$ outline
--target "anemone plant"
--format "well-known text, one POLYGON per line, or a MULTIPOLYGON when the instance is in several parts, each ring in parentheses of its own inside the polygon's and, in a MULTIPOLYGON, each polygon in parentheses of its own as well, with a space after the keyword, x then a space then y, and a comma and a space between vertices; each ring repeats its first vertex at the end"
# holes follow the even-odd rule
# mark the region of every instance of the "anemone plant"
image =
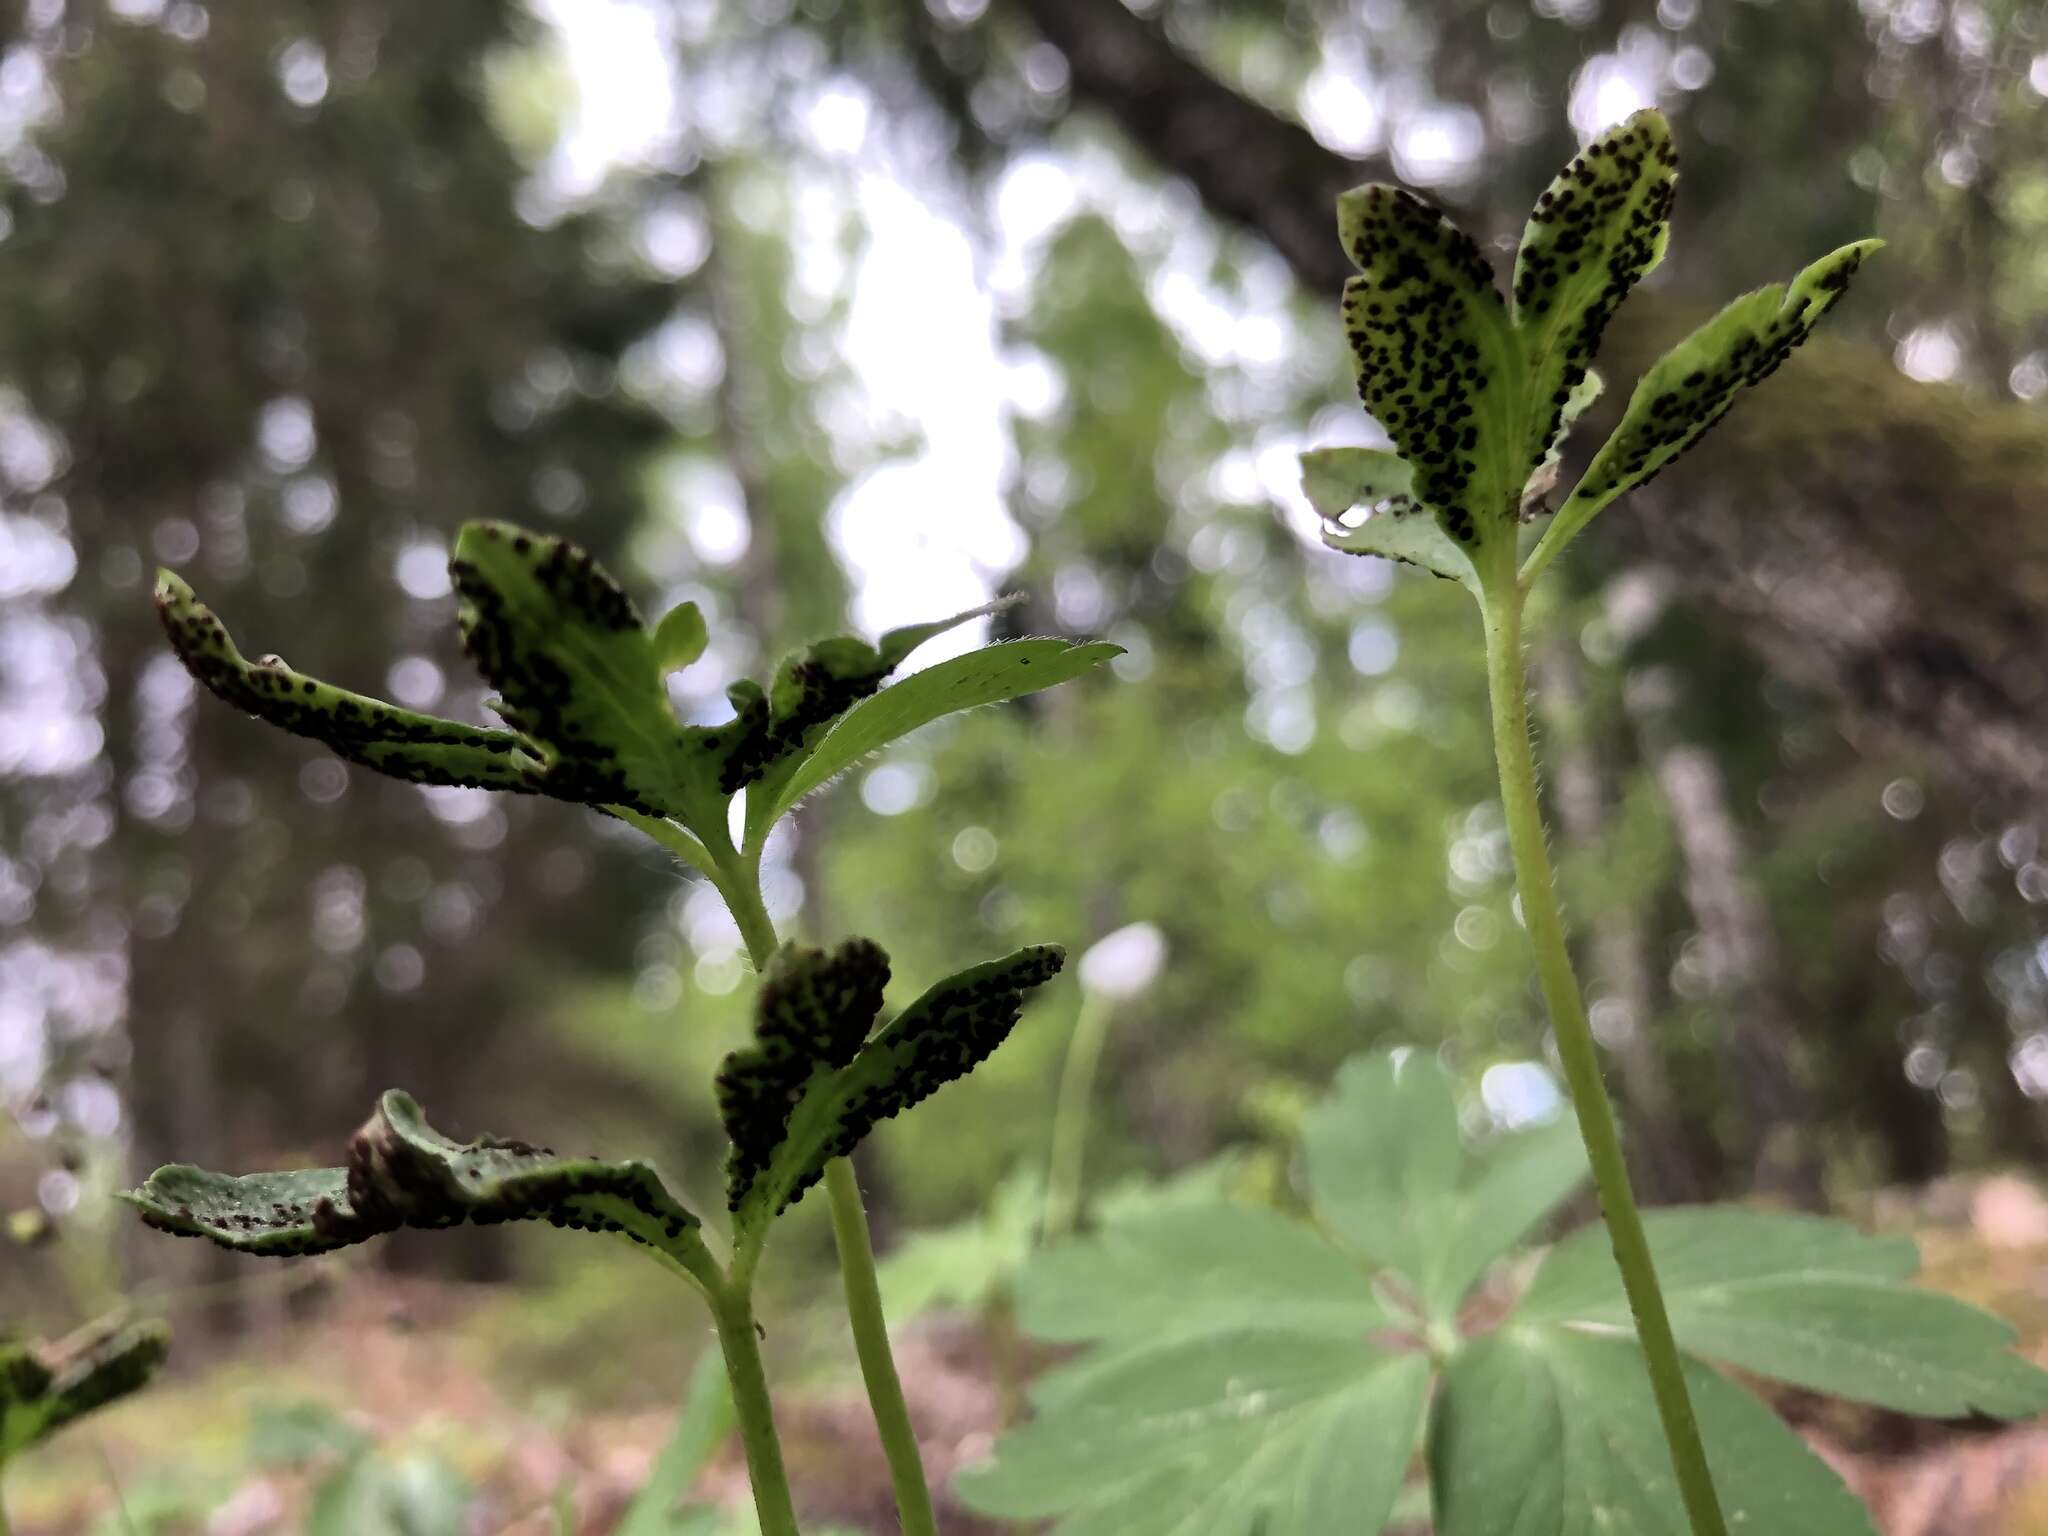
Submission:
POLYGON ((1843 296, 1875 239, 1847 245, 1811 264, 1788 285, 1771 285, 1736 299, 1656 362, 1637 384, 1618 424, 1569 494, 1550 511, 1567 432, 1602 389, 1592 365, 1608 320, 1665 254, 1678 160, 1663 116, 1645 110, 1599 136, 1543 191, 1528 219, 1506 296, 1475 241, 1420 197, 1390 186, 1362 186, 1338 198, 1338 236, 1360 272, 1344 287, 1342 314, 1361 400, 1391 441, 1390 449, 1334 448, 1303 455, 1304 489, 1326 521, 1325 543, 1345 553, 1410 561, 1462 586, 1477 600, 1484 629, 1496 759, 1525 927, 1665 1433, 1695 1536, 1723 1536, 1725 1528, 1644 1228, 1629 1186, 1618 1130, 1570 957, 1546 847, 1530 734, 1522 644, 1525 608, 1539 577, 1598 513, 1695 446, 1745 390, 1769 378, 1843 296))
POLYGON ((826 951, 782 942, 761 898, 760 867, 769 831, 806 796, 873 751, 946 714, 1025 695, 1086 673, 1119 648, 1031 638, 989 645, 882 686, 917 645, 990 610, 980 609, 866 640, 832 637, 788 657, 766 683, 739 681, 728 689, 733 718, 709 727, 680 721, 664 680, 706 651, 706 620, 687 602, 648 627, 624 592, 586 553, 561 540, 488 521, 463 528, 451 564, 465 648, 493 689, 497 727, 417 714, 301 674, 274 655, 247 661, 215 616, 175 574, 161 574, 156 600, 173 647, 189 671, 225 702, 365 767, 415 783, 543 795, 594 808, 637 828, 712 882, 729 907, 760 977, 753 1040, 724 1059, 715 1088, 728 1139, 725 1234, 713 1234, 647 1163, 572 1156, 496 1136, 460 1142, 435 1131, 406 1093, 384 1093, 337 1167, 235 1176, 173 1164, 127 1196, 150 1225, 252 1254, 288 1256, 328 1251, 396 1230, 529 1220, 625 1238, 702 1294, 717 1329, 764 1534, 790 1536, 798 1529, 758 1348, 752 1289, 772 1224, 816 1182, 828 1189, 852 1333, 890 1467, 906 1534, 934 1536, 936 1523, 886 1333, 861 1195, 846 1156, 879 1124, 972 1070, 1008 1036, 1028 995, 1062 968, 1060 948, 1037 944, 947 977, 882 1023, 890 964, 879 944, 857 937, 826 951))

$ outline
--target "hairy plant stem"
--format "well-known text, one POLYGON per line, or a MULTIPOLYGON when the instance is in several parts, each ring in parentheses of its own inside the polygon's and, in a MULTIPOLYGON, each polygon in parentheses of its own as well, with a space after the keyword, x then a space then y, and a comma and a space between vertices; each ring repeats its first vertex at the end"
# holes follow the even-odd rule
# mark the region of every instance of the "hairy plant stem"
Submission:
POLYGON ((856 1352, 889 1468, 903 1536, 938 1536, 936 1519, 921 1461, 921 1455, 891 1351, 866 1216, 855 1172, 849 1159, 837 1158, 826 1165, 825 1178, 856 1352))
POLYGON ((1596 1045, 1571 961, 1547 850, 1531 742, 1521 633, 1525 594, 1510 562, 1483 577, 1482 605, 1497 768, 1525 926, 1533 948, 1539 980, 1616 1259, 1644 1354, 1658 1412, 1694 1536, 1726 1536, 1726 1529, 1642 1221, 1630 1185, 1613 1109, 1602 1081, 1596 1045))
POLYGON ((1091 1095, 1106 1038, 1111 1009, 1108 999, 1084 988, 1069 1042, 1055 1103, 1040 1240, 1048 1245, 1070 1234, 1079 1216, 1091 1095))
POLYGON ((798 1536, 798 1526, 775 1425, 759 1346, 750 1292, 744 1285, 724 1285, 709 1294, 710 1303, 730 1386, 736 1421, 741 1436, 762 1536, 798 1536))
MULTIPOLYGON (((824 1181, 828 1196, 847 1309, 863 1379, 890 1473, 903 1536, 937 1536, 937 1524, 918 1446, 889 1341, 867 1218, 854 1169, 846 1158, 836 1158, 826 1165, 824 1181)), ((712 874, 727 902, 757 971, 765 971, 780 944, 760 894, 758 862, 732 852, 729 847, 711 849, 717 867, 712 874)))

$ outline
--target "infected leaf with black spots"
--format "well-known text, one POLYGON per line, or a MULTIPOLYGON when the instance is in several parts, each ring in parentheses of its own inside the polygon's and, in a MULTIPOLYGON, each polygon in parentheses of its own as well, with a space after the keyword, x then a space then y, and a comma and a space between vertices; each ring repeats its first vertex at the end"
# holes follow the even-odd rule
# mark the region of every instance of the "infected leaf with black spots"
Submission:
POLYGON ((1123 652, 1121 647, 1105 643, 1081 643, 1052 637, 1000 642, 930 666, 860 702, 817 737, 811 751, 785 759, 748 790, 746 845, 758 849, 774 823, 827 781, 877 750, 944 716, 1028 695, 1080 676, 1123 652))
POLYGON ((541 788, 559 798, 600 806, 614 804, 691 823, 716 814, 716 797, 706 792, 718 743, 707 732, 684 729, 669 703, 655 646, 630 598, 588 553, 568 542, 492 521, 463 527, 450 565, 465 650, 498 695, 502 718, 531 744, 541 788))
POLYGON ((1415 565, 1476 590, 1477 576, 1468 554, 1441 526, 1438 519, 1412 496, 1412 474, 1407 463, 1391 452, 1360 448, 1333 448, 1304 452, 1301 456, 1303 492, 1324 520, 1320 536, 1327 547, 1349 554, 1377 556, 1415 565), (1360 506, 1367 510, 1355 519, 1348 515, 1360 506))
POLYGON ((510 731, 478 727, 414 712, 327 684, 292 669, 278 656, 266 656, 252 664, 242 656, 223 624, 178 575, 160 571, 155 600, 170 643, 187 671, 223 701, 286 731, 317 741, 344 759, 400 779, 422 784, 477 787, 529 793, 542 791, 518 737, 510 731))
POLYGON ((917 1104, 953 1080, 963 1077, 996 1049, 1018 1021, 1026 995, 1056 975, 1065 963, 1061 947, 1040 945, 971 968, 935 985, 864 1044, 848 1067, 812 1082, 789 1118, 786 1135, 765 1173, 755 1179, 739 1210, 742 1224, 757 1233, 819 1179, 828 1161, 850 1153, 879 1122, 917 1104))
POLYGON ((881 1008, 890 970, 887 955, 870 940, 855 938, 832 952, 786 947, 771 966, 756 996, 754 1043, 727 1056, 715 1081, 721 1117, 732 1145, 728 1166, 728 1204, 735 1211, 785 1140, 791 1116, 811 1085, 850 1065, 866 1039, 881 1008))
POLYGON ((1522 579, 1529 581, 1600 511, 1626 491, 1646 483, 1693 446, 1731 407, 1742 391, 1773 374, 1847 291, 1864 258, 1884 242, 1869 239, 1844 246, 1808 266, 1790 285, 1772 285, 1736 299, 1651 367, 1635 388, 1622 420, 1598 454, 1525 565, 1522 579))
POLYGON ((41 1344, 0 1341, 0 1464, 73 1422, 144 1387, 166 1359, 170 1336, 168 1327, 157 1320, 133 1323, 111 1322, 93 1326, 67 1340, 41 1344))
POLYGON ((888 631, 875 646, 853 637, 834 637, 817 643, 783 660, 766 691, 755 689, 735 699, 737 735, 723 756, 719 785, 729 795, 764 778, 774 766, 817 745, 832 722, 878 690, 885 679, 918 646, 944 632, 1008 606, 1014 599, 1003 599, 932 622, 888 631))
POLYGON ((1452 539, 1467 546, 1512 520, 1527 467, 1518 417, 1523 353, 1490 268, 1476 243, 1429 204, 1397 188, 1372 184, 1344 194, 1338 200, 1339 239, 1361 273, 1345 285, 1342 310, 1361 398, 1413 471, 1413 495, 1435 513, 1452 539))
POLYGON ((1651 108, 1606 131, 1577 155, 1538 199, 1527 224, 1516 263, 1512 310, 1529 364, 1529 433, 1524 450, 1529 471, 1540 469, 1565 430, 1567 408, 1591 367, 1608 322, 1632 287, 1663 258, 1677 176, 1677 157, 1665 118, 1651 108))
POLYGON ((347 1166, 238 1176, 210 1173, 185 1164, 162 1167, 141 1187, 121 1196, 139 1209, 145 1223, 177 1235, 202 1237, 235 1251, 268 1256, 299 1256, 351 1246, 403 1227, 431 1229, 517 1220, 545 1220, 556 1226, 622 1235, 661 1252, 694 1273, 709 1264, 696 1217, 675 1198, 652 1167, 644 1163, 561 1156, 547 1149, 489 1136, 460 1144, 431 1129, 411 1096, 395 1090, 382 1095, 377 1110, 351 1140, 347 1166))

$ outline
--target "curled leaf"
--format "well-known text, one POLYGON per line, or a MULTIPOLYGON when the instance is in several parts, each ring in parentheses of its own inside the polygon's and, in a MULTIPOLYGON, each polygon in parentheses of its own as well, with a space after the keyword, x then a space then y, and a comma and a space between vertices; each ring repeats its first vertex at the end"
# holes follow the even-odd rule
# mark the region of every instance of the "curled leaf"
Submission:
POLYGON ((93 1326, 67 1340, 42 1344, 0 1341, 0 1464, 80 1418, 143 1387, 161 1366, 168 1352, 169 1329, 158 1321, 127 1323, 116 1321, 93 1326))
POLYGON ((785 1135, 764 1170, 747 1190, 738 1210, 743 1224, 756 1233, 821 1177, 827 1162, 851 1152, 879 1122, 917 1104, 948 1083, 967 1074, 998 1047, 1018 1021, 1026 996, 1058 973, 1065 960, 1061 947, 1040 945, 971 968, 935 985, 861 1047, 850 1063, 836 1072, 814 1075, 787 1120, 785 1135))
POLYGON ((1088 644, 1053 638, 1034 638, 1001 642, 937 663, 861 701, 815 738, 815 745, 806 753, 787 757, 748 789, 747 844, 758 849, 774 823, 827 781, 879 749, 944 716, 1028 695, 1080 676, 1121 653, 1122 647, 1105 643, 1088 644))
POLYGON ((207 1172, 188 1165, 168 1165, 123 1198, 138 1208, 145 1223, 177 1235, 202 1237, 237 1252, 293 1257, 351 1246, 403 1227, 432 1229, 518 1220, 545 1220, 556 1226, 618 1234, 661 1251, 690 1269, 709 1261, 697 1233, 699 1220, 672 1195, 647 1163, 561 1156, 547 1149, 489 1136, 459 1144, 431 1128, 411 1096, 395 1090, 383 1095, 375 1112, 351 1140, 347 1166, 238 1176, 207 1172))
POLYGON ((766 692, 755 688, 743 700, 736 695, 737 733, 722 761, 719 784, 727 795, 762 779, 774 765, 817 746, 827 727, 859 702, 875 694, 889 674, 918 646, 944 632, 1008 606, 1014 599, 1003 599, 937 621, 890 631, 875 646, 851 637, 836 637, 817 643, 783 660, 766 692))
POLYGON ((786 947, 774 962, 757 993, 754 1043, 727 1056, 715 1081, 719 1110, 732 1146, 728 1169, 729 1206, 735 1211, 788 1135, 790 1117, 813 1081, 849 1066, 865 1040, 881 1008, 890 970, 887 954, 870 940, 855 938, 831 953, 786 947))
POLYGON ((187 671, 223 701, 284 730, 319 742, 346 760, 410 782, 538 792, 515 734, 412 712, 302 675, 274 655, 252 663, 243 657, 222 622, 178 575, 160 571, 155 599, 166 634, 187 671))
POLYGON ((699 786, 709 776, 703 762, 716 746, 686 732, 668 701, 654 644, 630 598, 587 552, 566 541, 495 522, 474 522, 462 528, 451 564, 465 651, 500 697, 500 715, 529 743, 544 791, 559 798, 594 805, 621 804, 646 814, 689 818, 711 810, 699 786))

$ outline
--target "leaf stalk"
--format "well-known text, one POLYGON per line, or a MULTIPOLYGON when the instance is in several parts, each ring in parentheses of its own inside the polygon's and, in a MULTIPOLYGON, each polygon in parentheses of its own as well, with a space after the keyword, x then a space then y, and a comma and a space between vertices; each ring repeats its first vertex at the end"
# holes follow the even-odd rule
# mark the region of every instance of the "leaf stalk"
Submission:
MULTIPOLYGON (((889 1468, 903 1536, 937 1536, 936 1520, 919 1449, 889 1341, 869 1227, 856 1175, 848 1158, 829 1161, 824 1174, 849 1320, 865 1388, 889 1468)), ((746 861, 728 846, 713 849, 713 878, 727 902, 756 970, 764 973, 780 944, 760 893, 758 859, 746 861)), ((739 1285, 750 1285, 751 1266, 746 1276, 734 1275, 739 1285)))
POLYGON ((1612 1104, 1603 1084, 1595 1041, 1571 960, 1546 844, 1530 730, 1522 639, 1525 592, 1509 560, 1482 573, 1481 596, 1496 764, 1524 922, 1534 953, 1538 977, 1615 1256, 1647 1366, 1656 1406, 1694 1536, 1726 1536, 1726 1529, 1641 1216, 1631 1188, 1612 1104))

